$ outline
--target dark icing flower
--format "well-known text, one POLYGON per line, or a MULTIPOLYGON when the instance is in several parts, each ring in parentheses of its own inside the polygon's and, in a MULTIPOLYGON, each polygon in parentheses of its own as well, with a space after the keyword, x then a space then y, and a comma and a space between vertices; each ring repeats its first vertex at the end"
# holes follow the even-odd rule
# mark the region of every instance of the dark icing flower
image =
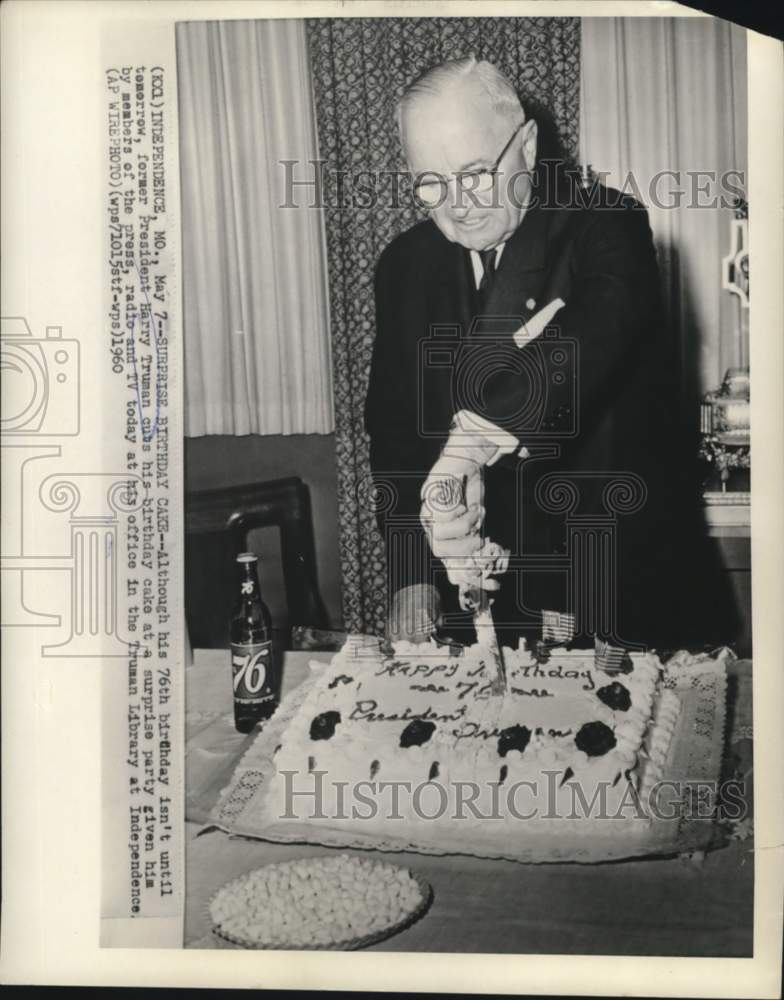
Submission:
POLYGON ((616 739, 612 729, 602 722, 597 721, 583 724, 574 739, 578 749, 590 756, 601 756, 610 751, 616 744, 616 739))
POLYGON ((515 725, 502 730, 499 736, 498 743, 498 753, 500 757, 505 757, 509 751, 514 750, 524 752, 531 738, 531 731, 525 726, 519 725, 515 725))
POLYGON ((344 674, 338 674, 328 685, 329 689, 333 689, 337 687, 341 684, 349 684, 353 682, 354 678, 348 675, 344 674))
POLYGON ((334 734, 336 726, 340 723, 341 719, 340 713, 336 711, 327 711, 315 717, 312 721, 310 729, 310 736, 311 740, 323 740, 330 739, 334 734))
POLYGON ((631 706, 631 698, 629 690, 620 682, 616 681, 608 685, 599 688, 596 693, 598 698, 606 705, 614 711, 627 711, 631 706))
POLYGON ((401 734, 399 745, 404 748, 422 745, 428 741, 435 730, 435 723, 428 721, 417 719, 410 721, 401 734))

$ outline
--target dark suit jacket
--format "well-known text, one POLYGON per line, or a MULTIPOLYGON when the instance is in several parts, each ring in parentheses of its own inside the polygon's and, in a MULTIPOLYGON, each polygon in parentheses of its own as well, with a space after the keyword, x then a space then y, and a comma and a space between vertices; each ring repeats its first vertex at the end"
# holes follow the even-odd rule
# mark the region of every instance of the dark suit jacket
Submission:
POLYGON ((684 593, 684 559, 693 571, 696 558, 686 552, 698 533, 693 459, 681 453, 685 438, 679 429, 676 352, 661 317, 657 263, 646 212, 634 202, 603 189, 600 204, 567 199, 531 207, 504 249, 488 302, 480 313, 468 251, 446 239, 429 219, 399 236, 381 253, 375 280, 377 327, 365 414, 374 478, 386 499, 377 516, 387 547, 391 589, 425 580, 438 584, 449 610, 455 608, 456 589, 446 582, 440 562, 431 556, 418 523, 420 487, 445 442, 454 412, 465 407, 514 432, 531 457, 505 459, 486 471, 486 534, 512 549, 513 565, 495 607, 496 621, 523 633, 539 624, 540 609, 577 610, 581 631, 619 642, 659 645, 687 641, 683 620, 702 630, 684 593), (544 336, 520 350, 511 333, 558 296, 566 302, 544 336))

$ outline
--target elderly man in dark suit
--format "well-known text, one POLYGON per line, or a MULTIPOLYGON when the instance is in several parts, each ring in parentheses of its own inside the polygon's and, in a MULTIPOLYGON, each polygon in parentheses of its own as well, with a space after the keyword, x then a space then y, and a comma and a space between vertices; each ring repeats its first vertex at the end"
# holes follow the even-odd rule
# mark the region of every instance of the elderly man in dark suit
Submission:
POLYGON ((636 203, 598 187, 592 194, 558 184, 558 172, 537 167, 537 122, 527 117, 511 84, 492 64, 465 59, 439 65, 410 86, 398 108, 398 126, 418 198, 430 216, 395 239, 382 253, 376 272, 377 331, 366 408, 373 478, 395 496, 377 517, 387 545, 391 594, 410 593, 434 615, 440 600, 450 633, 473 638, 461 622, 459 597, 472 587, 494 591, 494 619, 506 642, 518 634, 560 640, 600 640, 615 649, 685 642, 683 582, 694 562, 683 549, 697 528, 690 490, 678 461, 674 352, 660 314, 657 263, 646 212, 636 203), (507 573, 500 573, 499 547, 509 553, 507 573))

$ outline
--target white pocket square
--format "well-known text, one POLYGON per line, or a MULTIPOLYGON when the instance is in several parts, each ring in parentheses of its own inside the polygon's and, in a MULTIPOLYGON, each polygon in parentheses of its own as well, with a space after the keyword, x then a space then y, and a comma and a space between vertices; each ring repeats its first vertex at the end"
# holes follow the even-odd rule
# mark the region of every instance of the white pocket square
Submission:
POLYGON ((522 348, 541 335, 560 308, 564 307, 565 303, 560 297, 552 301, 540 310, 522 325, 520 329, 514 333, 513 338, 517 347, 522 348))

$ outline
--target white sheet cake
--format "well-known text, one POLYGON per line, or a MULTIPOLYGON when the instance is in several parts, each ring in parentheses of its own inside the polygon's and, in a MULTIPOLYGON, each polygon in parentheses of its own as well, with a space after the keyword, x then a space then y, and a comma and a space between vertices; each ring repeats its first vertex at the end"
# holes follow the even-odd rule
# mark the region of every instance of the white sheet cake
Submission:
MULTIPOLYGON (((611 675, 596 667, 593 651, 556 649, 535 656, 522 643, 517 650, 504 649, 509 689, 504 697, 490 694, 491 669, 486 650, 477 645, 454 655, 438 644, 396 643, 393 656, 383 654, 377 641, 352 636, 328 665, 312 663, 314 675, 306 698, 288 725, 273 756, 275 767, 263 805, 269 823, 290 822, 360 830, 364 833, 448 848, 467 834, 504 842, 513 835, 571 836, 588 827, 608 834, 607 817, 634 817, 636 824, 624 824, 624 834, 647 825, 641 798, 660 777, 679 708, 678 697, 660 686, 661 664, 653 653, 633 653, 624 659, 623 673, 611 675)), ((609 820, 614 834, 619 833, 619 823, 609 820)))

